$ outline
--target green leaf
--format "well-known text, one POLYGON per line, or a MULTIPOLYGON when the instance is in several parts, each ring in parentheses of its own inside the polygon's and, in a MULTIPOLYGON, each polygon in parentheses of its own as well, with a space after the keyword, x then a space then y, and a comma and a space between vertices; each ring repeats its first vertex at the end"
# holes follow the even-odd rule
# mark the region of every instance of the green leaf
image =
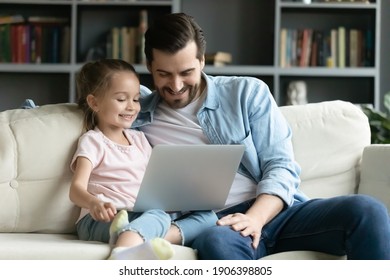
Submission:
MULTIPOLYGON (((371 132, 371 143, 374 144, 389 144, 390 142, 390 120, 385 113, 381 112, 370 107, 365 106, 365 107, 361 108, 368 118, 371 132)), ((388 100, 389 104, 387 105, 390 105, 390 94, 388 100)))

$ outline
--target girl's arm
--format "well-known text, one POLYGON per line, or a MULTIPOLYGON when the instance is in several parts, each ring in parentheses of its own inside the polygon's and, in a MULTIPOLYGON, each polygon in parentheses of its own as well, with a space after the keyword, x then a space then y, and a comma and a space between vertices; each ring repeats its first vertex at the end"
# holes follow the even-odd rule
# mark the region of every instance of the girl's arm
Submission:
POLYGON ((70 200, 78 206, 82 208, 89 209, 91 214, 92 218, 98 221, 107 222, 111 221, 116 213, 115 207, 110 203, 106 203, 102 201, 95 196, 91 194, 87 191, 87 187, 92 169, 92 165, 90 161, 86 158, 82 157, 78 157, 75 163, 75 169, 70 188, 69 195, 70 200))

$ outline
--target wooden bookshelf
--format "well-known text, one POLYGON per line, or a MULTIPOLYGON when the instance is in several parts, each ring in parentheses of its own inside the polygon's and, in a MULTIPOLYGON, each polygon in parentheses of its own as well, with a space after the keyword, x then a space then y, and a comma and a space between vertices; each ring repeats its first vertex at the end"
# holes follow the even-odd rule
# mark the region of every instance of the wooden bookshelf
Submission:
MULTIPOLYGON (((310 4, 306 4, 302 1, 284 0, 261 1, 257 0, 164 0, 111 1, 59 0, 52 1, 2 0, 0 4, 0 15, 21 15, 26 21, 10 24, 29 25, 27 19, 51 17, 66 20, 60 23, 61 28, 67 26, 67 31, 61 31, 62 36, 68 36, 64 43, 58 42, 58 53, 63 54, 55 61, 38 61, 34 60, 17 62, 4 61, 3 35, 0 37, 0 111, 17 107, 27 98, 32 98, 38 104, 75 101, 75 75, 85 61, 103 56, 114 58, 112 32, 117 27, 123 37, 131 38, 130 29, 139 31, 141 18, 147 18, 146 24, 158 16, 167 13, 184 11, 194 16, 204 30, 207 41, 207 53, 230 53, 232 62, 206 65, 205 71, 212 75, 240 75, 253 76, 263 80, 268 84, 278 104, 286 105, 286 89, 290 81, 302 80, 307 83, 309 102, 315 102, 338 99, 346 100, 355 103, 371 103, 377 108, 383 108, 383 95, 390 90, 390 65, 384 54, 390 47, 389 37, 390 23, 390 2, 377 0, 367 3, 359 1, 352 2, 328 2, 312 0, 310 4), (351 62, 351 52, 360 52, 362 58, 362 47, 354 50, 348 48, 345 52, 345 63, 343 68, 336 60, 332 63, 325 54, 320 52, 320 43, 327 39, 332 30, 339 30, 340 26, 345 28, 345 45, 351 47, 349 35, 353 29, 363 34, 370 32, 371 51, 369 60, 351 62), (307 64, 297 65, 291 62, 286 63, 287 37, 283 39, 282 31, 297 32, 305 29, 310 30, 318 42, 311 45, 311 49, 317 49, 316 53, 308 52, 307 64), (146 17, 140 16, 146 10, 146 17)), ((153 83, 141 56, 142 42, 133 43, 129 39, 118 43, 119 50, 114 54, 133 63, 140 74, 142 83, 153 88, 153 83)), ((0 24, 0 29, 6 24, 0 24)))
MULTIPOLYGON (((279 0, 276 4, 276 13, 275 44, 279 50, 275 55, 275 60, 280 68, 278 87, 280 94, 280 101, 283 102, 285 89, 292 80, 298 79, 306 81, 308 85, 308 96, 309 102, 325 101, 331 99, 340 99, 357 103, 365 103, 372 104, 377 108, 381 107, 382 97, 386 90, 385 86, 381 85, 381 81, 384 77, 380 70, 381 66, 380 53, 381 49, 390 43, 382 41, 380 34, 383 28, 389 28, 380 22, 382 9, 390 9, 382 6, 380 1, 348 1, 311 1, 311 4, 306 4, 301 1, 286 1, 279 0), (312 35, 321 33, 325 46, 322 50, 323 61, 315 65, 308 63, 298 65, 288 62, 289 57, 294 57, 291 52, 283 54, 282 50, 288 48, 291 39, 282 38, 282 30, 286 30, 290 37, 294 37, 293 33, 302 30, 312 30, 312 35), (360 36, 359 47, 351 43, 351 30, 355 31, 355 36, 360 36), (359 58, 355 57, 359 54, 359 58)), ((305 52, 312 54, 314 41, 314 49, 319 45, 310 36, 311 43, 303 47, 305 52)))

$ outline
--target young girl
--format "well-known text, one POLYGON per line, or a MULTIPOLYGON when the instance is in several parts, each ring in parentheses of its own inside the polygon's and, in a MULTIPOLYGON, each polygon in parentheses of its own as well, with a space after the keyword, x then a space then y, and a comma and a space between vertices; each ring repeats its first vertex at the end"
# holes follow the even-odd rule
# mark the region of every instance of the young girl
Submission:
POLYGON ((151 147, 143 133, 136 130, 129 129, 140 111, 140 84, 138 76, 133 67, 128 63, 121 60, 111 59, 104 59, 99 61, 85 63, 77 77, 78 104, 84 113, 84 124, 86 133, 80 137, 77 149, 71 163, 71 168, 74 173, 69 195, 72 202, 83 209, 77 222, 77 231, 80 239, 105 242, 115 245, 108 259, 167 259, 172 257, 173 253, 171 243, 184 245, 189 245, 199 233, 211 226, 215 225, 217 218, 213 211, 205 211, 193 212, 179 220, 172 220, 170 215, 158 208, 141 213, 132 211, 137 195, 151 152, 151 147))

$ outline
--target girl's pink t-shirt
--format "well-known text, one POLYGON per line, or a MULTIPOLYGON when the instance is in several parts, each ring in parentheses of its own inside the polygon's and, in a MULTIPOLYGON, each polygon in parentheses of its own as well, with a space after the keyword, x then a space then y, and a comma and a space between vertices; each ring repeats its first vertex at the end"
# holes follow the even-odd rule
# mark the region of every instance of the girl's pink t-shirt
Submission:
MULTIPOLYGON (((117 209, 126 209, 132 211, 146 167, 151 154, 152 149, 143 132, 129 129, 125 129, 125 135, 131 145, 121 145, 114 142, 107 138, 98 128, 91 130, 82 135, 79 140, 77 149, 71 162, 71 170, 75 171, 75 164, 77 157, 85 157, 91 162, 93 170, 92 170, 87 190, 92 194, 104 201, 113 203, 117 209)), ((83 209, 80 218, 84 216, 89 210, 83 209)))

